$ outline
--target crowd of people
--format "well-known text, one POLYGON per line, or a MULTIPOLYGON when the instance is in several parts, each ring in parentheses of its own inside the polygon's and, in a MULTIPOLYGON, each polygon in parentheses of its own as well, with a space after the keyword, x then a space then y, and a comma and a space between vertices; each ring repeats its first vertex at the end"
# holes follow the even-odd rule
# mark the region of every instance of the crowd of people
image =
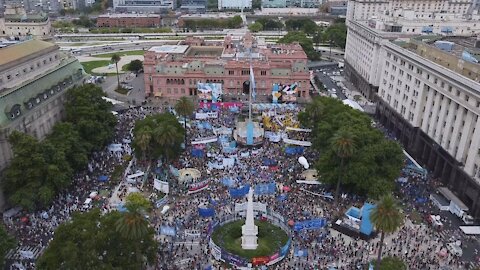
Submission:
MULTIPOLYGON (((246 198, 231 197, 230 190, 247 185, 253 186, 275 182, 275 191, 261 195, 255 195, 254 200, 266 204, 269 209, 281 215, 286 225, 291 226, 293 222, 324 218, 331 224, 341 217, 350 206, 361 206, 365 199, 351 194, 344 194, 335 207, 330 198, 320 196, 329 186, 298 184, 297 180, 305 169, 298 161, 300 155, 313 164, 319 155, 308 147, 303 147, 301 153, 286 153, 286 143, 265 139, 261 145, 254 148, 242 147, 234 142, 232 134, 219 134, 214 131, 220 129, 233 131, 236 123, 241 117, 239 112, 220 108, 216 117, 190 121, 187 133, 190 141, 213 137, 222 137, 222 143, 188 144, 178 160, 170 164, 162 164, 157 168, 152 165, 149 170, 136 162, 132 162, 129 174, 141 169, 147 174, 145 188, 137 189, 151 199, 151 192, 155 193, 154 178, 169 182, 170 192, 152 213, 150 222, 157 232, 156 239, 160 242, 156 269, 226 269, 225 265, 213 258, 209 245, 210 228, 214 222, 231 216, 235 211, 235 203, 245 202, 246 198), (192 180, 181 186, 175 172, 185 168, 195 168, 202 175, 194 181, 207 183, 209 187, 200 189, 189 189, 192 180), (199 206, 215 209, 215 216, 204 217, 199 214, 199 206), (221 165, 223 159, 234 159, 234 164, 221 165), (174 232, 165 233, 164 228, 173 228, 174 232), (200 150, 199 155, 192 155, 193 150, 200 150), (162 208, 166 204, 169 208, 162 208)), ((50 208, 33 213, 23 212, 4 219, 7 229, 17 237, 20 249, 29 247, 46 248, 56 227, 70 218, 74 211, 87 211, 93 206, 85 206, 84 201, 92 191, 105 191, 94 206, 109 211, 122 202, 132 186, 123 178, 117 186, 108 181, 97 181, 102 176, 110 176, 117 165, 124 164, 124 155, 132 155, 130 144, 133 139, 132 130, 136 121, 150 114, 162 112, 162 109, 139 106, 119 113, 113 144, 122 145, 114 151, 107 147, 102 151, 93 154, 86 171, 76 174, 72 187, 57 198, 50 208)), ((366 265, 375 258, 379 245, 378 238, 367 241, 341 234, 328 226, 313 230, 287 231, 292 240, 289 251, 283 260, 270 267, 272 269, 325 269, 332 266, 338 269, 354 269, 366 265), (294 250, 306 250, 301 256, 294 250)), ((407 216, 407 220, 397 233, 387 236, 383 256, 395 255, 405 261, 411 269, 438 269, 444 265, 453 269, 464 269, 468 264, 448 252, 445 256, 438 255, 446 244, 436 231, 423 224, 413 224, 407 216)), ((431 178, 424 179, 404 174, 407 181, 399 183, 398 199, 409 208, 414 206, 420 213, 429 202, 418 203, 414 197, 425 197, 436 184, 431 178)), ((279 119, 291 118, 300 111, 298 106, 268 112, 277 115, 279 119)), ((311 134, 307 131, 288 131, 287 137, 302 141, 311 140, 311 134)), ((22 259, 23 266, 34 269, 31 260, 22 259)))

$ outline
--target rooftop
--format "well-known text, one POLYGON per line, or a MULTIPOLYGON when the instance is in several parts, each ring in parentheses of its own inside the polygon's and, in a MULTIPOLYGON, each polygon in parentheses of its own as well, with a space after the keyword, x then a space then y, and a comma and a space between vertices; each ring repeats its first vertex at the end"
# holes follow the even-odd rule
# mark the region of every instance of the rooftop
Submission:
POLYGON ((4 65, 28 56, 42 51, 46 49, 53 48, 58 46, 52 43, 47 42, 39 40, 31 40, 23 42, 0 49, 0 69, 4 65))
POLYGON ((185 53, 185 51, 190 47, 187 45, 163 45, 159 46, 156 46, 152 47, 147 51, 151 51, 157 53, 166 53, 181 54, 185 53))
POLYGON ((98 18, 156 18, 161 16, 157 14, 136 14, 124 13, 122 14, 103 14, 98 16, 98 18))
POLYGON ((7 22, 44 22, 48 20, 48 16, 44 14, 24 14, 26 15, 18 14, 6 14, 4 15, 6 23, 7 22))

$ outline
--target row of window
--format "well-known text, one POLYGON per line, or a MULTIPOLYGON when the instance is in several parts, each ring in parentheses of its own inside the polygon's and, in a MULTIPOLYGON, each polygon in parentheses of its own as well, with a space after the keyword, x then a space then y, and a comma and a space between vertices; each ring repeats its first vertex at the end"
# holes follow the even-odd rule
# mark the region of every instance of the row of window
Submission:
POLYGON ((46 65, 58 59, 58 55, 56 53, 55 55, 37 62, 33 64, 30 64, 30 66, 26 65, 21 71, 19 70, 13 72, 15 73, 7 73, 5 77, 0 77, 0 84, 5 83, 3 82, 8 82, 23 75, 27 74, 42 67, 42 64, 46 65))

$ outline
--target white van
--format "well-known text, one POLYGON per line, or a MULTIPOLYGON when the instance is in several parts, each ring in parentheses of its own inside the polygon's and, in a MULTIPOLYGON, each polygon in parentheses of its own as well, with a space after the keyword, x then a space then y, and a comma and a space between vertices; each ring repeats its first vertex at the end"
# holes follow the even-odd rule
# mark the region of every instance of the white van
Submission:
POLYGON ((170 206, 169 205, 165 205, 164 207, 163 205, 163 208, 160 213, 163 215, 167 213, 170 208, 170 206))

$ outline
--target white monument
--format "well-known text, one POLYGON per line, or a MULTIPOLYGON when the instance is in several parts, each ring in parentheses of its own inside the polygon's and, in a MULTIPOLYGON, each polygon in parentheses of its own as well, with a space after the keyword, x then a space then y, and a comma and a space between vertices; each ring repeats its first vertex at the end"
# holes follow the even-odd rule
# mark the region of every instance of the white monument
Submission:
POLYGON ((258 247, 257 241, 258 227, 254 223, 253 199, 253 190, 251 187, 248 194, 247 210, 246 213, 246 221, 242 228, 242 249, 249 250, 254 250, 258 247))

